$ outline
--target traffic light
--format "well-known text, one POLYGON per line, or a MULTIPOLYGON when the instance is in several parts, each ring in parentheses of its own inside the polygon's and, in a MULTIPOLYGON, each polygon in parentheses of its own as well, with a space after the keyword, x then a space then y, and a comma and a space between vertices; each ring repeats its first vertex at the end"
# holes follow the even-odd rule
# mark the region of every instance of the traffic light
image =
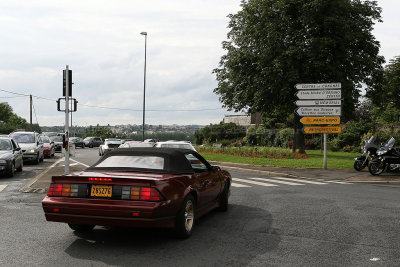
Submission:
MULTIPOLYGON (((69 92, 69 97, 72 97, 72 70, 68 70, 68 76, 69 92)), ((67 74, 66 70, 63 70, 63 96, 66 96, 66 72, 67 74)))

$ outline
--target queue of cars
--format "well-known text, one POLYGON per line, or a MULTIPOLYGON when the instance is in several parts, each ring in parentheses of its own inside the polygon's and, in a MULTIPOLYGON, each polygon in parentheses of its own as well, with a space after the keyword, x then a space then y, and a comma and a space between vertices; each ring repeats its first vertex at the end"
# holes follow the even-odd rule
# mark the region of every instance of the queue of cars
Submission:
MULTIPOLYGON (((48 132, 41 134, 36 132, 24 131, 15 131, 8 135, 0 135, 0 174, 5 174, 8 176, 14 176, 15 171, 22 171, 24 161, 29 161, 38 164, 46 157, 53 157, 56 152, 62 152, 63 140, 62 134, 54 132, 48 132)), ((190 142, 173 140, 164 142, 159 142, 153 139, 148 139, 144 141, 136 141, 128 140, 128 141, 112 138, 103 140, 99 137, 87 137, 83 139, 79 137, 70 137, 69 141, 77 147, 85 148, 86 147, 99 147, 99 155, 102 156, 109 152, 119 148, 141 148, 146 147, 169 148, 178 148, 189 149, 195 152, 195 149, 190 142)))

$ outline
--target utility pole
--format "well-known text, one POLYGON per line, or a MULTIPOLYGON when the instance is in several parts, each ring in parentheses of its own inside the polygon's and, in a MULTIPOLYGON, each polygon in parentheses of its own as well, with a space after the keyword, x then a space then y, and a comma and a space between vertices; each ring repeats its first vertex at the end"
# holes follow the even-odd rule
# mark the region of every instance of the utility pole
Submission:
POLYGON ((146 72, 147 48, 147 32, 140 32, 142 33, 140 34, 145 36, 145 53, 144 70, 144 82, 143 99, 143 117, 142 134, 142 141, 144 141, 145 135, 145 101, 146 83, 146 72))
MULTIPOLYGON (((71 122, 70 126, 71 124, 71 130, 70 128, 71 132, 73 128, 72 116, 72 112, 69 112, 71 113, 71 122)), ((71 105, 70 110, 72 111, 73 109, 73 101, 71 101, 71 105)), ((72 137, 72 132, 71 135, 72 137)))
POLYGON ((32 108, 33 106, 32 95, 30 95, 30 130, 33 131, 32 120, 32 108))
POLYGON ((69 74, 69 67, 67 64, 65 72, 65 121, 65 141, 67 145, 66 144, 65 151, 65 174, 69 174, 70 171, 69 166, 69 143, 68 145, 69 139, 69 101, 70 83, 69 79, 72 78, 69 74))

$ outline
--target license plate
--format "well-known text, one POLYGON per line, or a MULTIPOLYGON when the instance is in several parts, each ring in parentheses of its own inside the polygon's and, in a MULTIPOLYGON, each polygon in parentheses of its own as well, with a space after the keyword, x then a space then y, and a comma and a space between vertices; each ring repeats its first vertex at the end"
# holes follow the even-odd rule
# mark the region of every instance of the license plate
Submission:
POLYGON ((92 185, 91 190, 91 196, 100 197, 111 197, 112 195, 112 186, 102 185, 92 185))

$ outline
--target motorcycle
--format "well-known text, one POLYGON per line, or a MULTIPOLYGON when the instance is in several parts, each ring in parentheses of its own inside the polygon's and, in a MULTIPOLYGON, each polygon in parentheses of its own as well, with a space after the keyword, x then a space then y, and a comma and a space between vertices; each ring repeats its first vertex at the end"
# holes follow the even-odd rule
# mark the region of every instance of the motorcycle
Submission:
POLYGON ((393 172, 396 171, 400 171, 400 150, 394 148, 395 140, 392 136, 382 147, 377 150, 376 155, 370 162, 368 166, 369 172, 373 175, 379 175, 385 171, 393 172))
POLYGON ((369 165, 369 162, 372 157, 376 156, 376 153, 378 149, 378 145, 376 143, 376 139, 373 135, 370 139, 366 140, 364 140, 364 145, 362 148, 362 155, 353 159, 355 160, 354 165, 353 164, 355 170, 360 171, 362 170, 369 165))

